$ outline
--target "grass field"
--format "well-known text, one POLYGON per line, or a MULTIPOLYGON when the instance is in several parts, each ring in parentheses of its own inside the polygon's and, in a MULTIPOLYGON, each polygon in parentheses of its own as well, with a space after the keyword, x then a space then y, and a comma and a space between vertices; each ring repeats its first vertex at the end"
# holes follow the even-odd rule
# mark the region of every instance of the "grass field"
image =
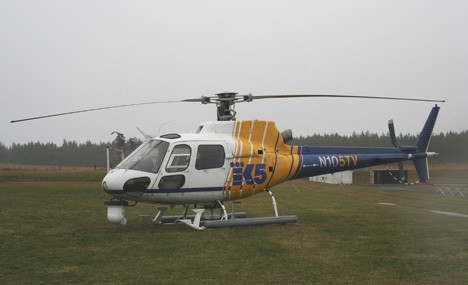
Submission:
MULTIPOLYGON (((270 226, 251 228, 223 229, 198 232, 182 225, 155 226, 140 218, 141 214, 155 214, 154 205, 141 205, 127 209, 128 224, 124 227, 108 224, 106 217, 106 207, 102 204, 109 197, 99 188, 103 172, 36 172, 0 173, 0 284, 139 283, 208 283, 229 284, 236 283, 283 284, 287 283, 422 284, 466 284, 468 280, 468 218, 435 214, 424 209, 468 214, 468 197, 438 195, 434 192, 418 193, 371 188, 364 177, 357 177, 358 186, 331 186, 302 180, 281 185, 273 189, 278 201, 280 214, 298 214, 299 222, 283 226, 270 226), (395 206, 378 204, 394 202, 395 206)), ((273 215, 269 194, 260 194, 237 205, 237 210, 248 212, 249 216, 273 215)), ((435 181, 462 181, 468 175, 467 171, 432 173, 435 181)), ((433 186, 421 185, 417 188, 433 190, 433 186)), ((175 213, 181 212, 183 208, 175 208, 175 213)))

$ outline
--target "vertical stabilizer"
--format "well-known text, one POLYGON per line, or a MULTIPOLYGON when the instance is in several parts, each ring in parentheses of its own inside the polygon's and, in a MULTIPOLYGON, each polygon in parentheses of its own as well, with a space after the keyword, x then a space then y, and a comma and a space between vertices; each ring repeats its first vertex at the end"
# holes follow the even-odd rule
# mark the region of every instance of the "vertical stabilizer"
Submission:
POLYGON ((440 107, 436 106, 432 108, 431 112, 421 132, 417 142, 415 147, 417 147, 419 152, 427 152, 427 150, 432 134, 433 129, 439 112, 440 107))
POLYGON ((427 150, 429 145, 433 130, 437 117, 440 107, 436 106, 432 108, 431 112, 419 136, 416 146, 417 150, 419 154, 424 154, 424 157, 420 157, 413 160, 414 165, 418 174, 420 182, 424 182, 428 180, 429 176, 427 156, 427 150))

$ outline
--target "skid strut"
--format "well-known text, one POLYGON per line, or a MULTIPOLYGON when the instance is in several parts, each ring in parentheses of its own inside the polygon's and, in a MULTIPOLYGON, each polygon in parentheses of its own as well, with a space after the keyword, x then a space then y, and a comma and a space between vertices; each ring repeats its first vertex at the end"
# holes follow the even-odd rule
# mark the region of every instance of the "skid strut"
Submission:
POLYGON ((275 215, 275 217, 278 217, 279 216, 278 213, 277 205, 275 197, 271 191, 270 189, 265 190, 269 193, 272 199, 272 204, 274 209, 275 215))
POLYGON ((195 216, 193 220, 193 223, 191 219, 184 219, 178 220, 181 222, 197 230, 204 230, 205 228, 204 226, 200 226, 201 217, 205 209, 192 209, 193 212, 195 212, 195 216))
POLYGON ((223 217, 222 215, 221 220, 226 220, 228 219, 228 215, 225 207, 223 203, 219 200, 217 200, 217 202, 220 206, 223 212, 223 217))
POLYGON ((157 215, 152 220, 153 223, 160 224, 162 220, 163 216, 165 212, 168 208, 169 207, 163 206, 159 206, 161 207, 157 207, 158 211, 157 215))

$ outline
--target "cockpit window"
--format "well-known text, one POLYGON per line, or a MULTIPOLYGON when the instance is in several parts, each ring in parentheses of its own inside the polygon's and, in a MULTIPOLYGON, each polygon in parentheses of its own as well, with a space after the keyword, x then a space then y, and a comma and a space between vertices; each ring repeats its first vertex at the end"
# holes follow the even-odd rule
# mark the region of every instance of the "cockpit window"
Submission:
POLYGON ((183 145, 178 145, 173 148, 172 153, 169 159, 168 163, 166 167, 166 172, 179 172, 184 170, 188 168, 190 161, 191 153, 191 149, 188 145, 182 144, 183 145))
POLYGON ((154 173, 158 173, 166 153, 169 146, 168 142, 157 140, 150 140, 143 145, 123 161, 118 167, 122 169, 128 169, 141 171, 154 173))

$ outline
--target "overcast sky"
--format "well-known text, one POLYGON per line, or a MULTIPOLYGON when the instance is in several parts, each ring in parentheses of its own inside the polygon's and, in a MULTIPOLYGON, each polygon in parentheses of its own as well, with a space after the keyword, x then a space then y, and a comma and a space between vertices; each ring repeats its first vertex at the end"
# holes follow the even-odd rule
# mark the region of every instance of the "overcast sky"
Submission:
MULTIPOLYGON (((113 140, 112 131, 120 131, 128 137, 141 137, 135 126, 156 135, 162 123, 174 121, 161 127, 161 132, 189 132, 200 122, 216 119, 215 106, 195 103, 165 104, 103 111, 11 124, 11 120, 34 116, 112 105, 164 100, 178 100, 212 95, 225 91, 254 94, 343 94, 444 99, 435 132, 468 130, 468 1, 407 1, 219 1, 46 1, 0 0, 0 141, 9 146, 12 142, 23 143, 34 141, 61 143, 63 139, 96 142, 113 140)), ((416 134, 420 131, 433 104, 415 102, 337 99, 279 99, 259 101, 237 105, 238 119, 260 119, 276 121, 279 130, 291 128, 294 135, 337 132, 343 134, 365 131, 387 133, 387 119, 394 119, 397 132, 416 134)))

